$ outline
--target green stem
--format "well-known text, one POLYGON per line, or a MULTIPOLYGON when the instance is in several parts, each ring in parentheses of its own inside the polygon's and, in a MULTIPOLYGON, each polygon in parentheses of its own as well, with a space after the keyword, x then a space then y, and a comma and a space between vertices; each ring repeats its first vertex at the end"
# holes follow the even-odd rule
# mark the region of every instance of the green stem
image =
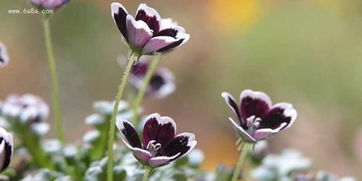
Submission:
POLYGON ((240 147, 238 148, 241 149, 240 156, 233 174, 231 181, 237 181, 240 176, 241 170, 247 155, 249 148, 251 144, 246 142, 245 143, 241 143, 240 147))
POLYGON ((143 82, 142 86, 138 92, 133 105, 133 114, 132 123, 135 125, 139 125, 137 124, 138 116, 139 118, 138 112, 142 103, 146 92, 149 84, 154 73, 161 59, 161 56, 159 55, 155 55, 150 65, 149 69, 146 74, 143 82))
POLYGON ((31 131, 27 125, 21 124, 18 120, 14 120, 12 128, 17 135, 19 137, 23 144, 30 154, 34 162, 38 167, 43 168, 47 168, 53 170, 55 169, 54 165, 51 160, 48 154, 44 152, 41 146, 40 140, 38 136, 31 132, 31 131))
POLYGON ((146 167, 145 170, 145 172, 143 176, 142 181, 148 181, 152 171, 152 168, 148 167, 146 167))
POLYGON ((128 64, 125 71, 124 70, 123 76, 119 85, 117 94, 116 95, 114 106, 111 119, 110 120, 110 124, 109 128, 107 154, 108 159, 107 164, 107 181, 112 181, 113 179, 113 149, 115 126, 115 120, 117 115, 118 109, 119 104, 123 94, 128 78, 129 74, 134 63, 138 60, 139 56, 139 55, 134 52, 133 51, 130 55, 128 64))
POLYGON ((49 16, 44 16, 43 21, 44 32, 46 49, 47 50, 48 62, 50 71, 51 85, 52 103, 52 107, 54 115, 55 125, 56 126, 58 139, 63 143, 64 141, 63 131, 61 119, 61 113, 60 98, 59 94, 58 81, 56 64, 54 56, 52 42, 51 38, 50 27, 49 16))

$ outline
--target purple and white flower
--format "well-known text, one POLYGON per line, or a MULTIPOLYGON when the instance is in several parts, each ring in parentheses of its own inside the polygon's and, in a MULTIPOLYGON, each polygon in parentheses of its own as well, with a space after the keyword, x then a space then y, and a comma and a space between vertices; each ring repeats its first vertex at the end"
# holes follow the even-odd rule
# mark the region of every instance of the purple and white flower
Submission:
POLYGON ((4 170, 9 166, 11 159, 13 151, 13 139, 11 134, 1 127, 0 128, 0 171, 4 170))
POLYGON ((7 97, 3 104, 1 108, 1 113, 5 118, 10 119, 19 120, 23 124, 28 124, 34 132, 38 135, 42 135, 46 134, 49 130, 49 123, 44 122, 48 117, 49 113, 49 109, 47 104, 40 98, 34 95, 30 94, 26 94, 21 96, 15 95, 11 95, 7 97))
POLYGON ((294 122, 297 116, 297 112, 290 103, 279 103, 272 105, 271 99, 263 92, 248 90, 244 90, 240 96, 240 105, 238 105, 234 98, 227 92, 223 92, 222 95, 229 107, 231 108, 238 120, 237 122, 229 117, 229 119, 238 130, 242 138, 247 141, 252 142, 256 142, 290 127, 294 122))
MULTIPOLYGON (((157 98, 163 98, 169 95, 174 92, 176 87, 174 81, 175 83, 175 79, 174 76, 170 70, 166 68, 162 67, 156 69, 151 79, 146 93, 150 95, 154 96, 157 98)), ((128 81, 132 86, 139 90, 142 87, 144 80, 145 77, 150 65, 150 61, 151 61, 149 56, 141 56, 138 62, 137 63, 133 65, 128 81)), ((128 60, 124 57, 120 57, 119 61, 122 66, 126 66, 128 60)))
POLYGON ((169 19, 162 19, 156 10, 142 3, 139 6, 135 17, 129 14, 125 8, 119 3, 115 2, 111 4, 112 16, 114 20, 124 39, 133 51, 141 54, 148 55, 165 52, 182 45, 184 43, 189 39, 190 35, 186 33, 184 28, 176 24, 173 20, 169 19))
POLYGON ((49 114, 49 110, 48 106, 41 98, 31 94, 25 94, 20 96, 18 95, 12 95, 8 96, 6 100, 3 102, 2 109, 2 114, 7 117, 15 118, 19 118, 21 121, 26 122, 32 123, 35 122, 41 122, 47 119, 47 118, 49 114))
POLYGON ((162 166, 167 164, 187 154, 192 150, 193 150, 197 143, 195 139, 195 135, 191 133, 183 133, 176 135, 176 123, 172 118, 168 117, 162 117, 157 113, 149 115, 146 119, 143 131, 143 140, 141 141, 133 125, 129 122, 125 120, 118 120, 116 123, 117 127, 122 134, 123 138, 122 140, 133 153, 136 158, 143 164, 153 168, 162 166))
POLYGON ((8 64, 9 60, 9 59, 6 48, 0 41, 0 68, 6 66, 8 64))
POLYGON ((30 3, 41 9, 51 10, 55 10, 60 8, 64 5, 70 1, 71 0, 29 0, 30 3))

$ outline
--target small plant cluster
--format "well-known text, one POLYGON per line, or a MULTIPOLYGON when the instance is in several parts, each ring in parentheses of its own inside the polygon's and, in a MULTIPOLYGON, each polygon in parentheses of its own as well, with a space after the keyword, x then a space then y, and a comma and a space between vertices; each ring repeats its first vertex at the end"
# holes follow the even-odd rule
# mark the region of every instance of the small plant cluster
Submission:
MULTIPOLYGON (((236 160, 236 167, 230 168, 221 165, 213 172, 203 171, 200 167, 205 159, 202 151, 196 149, 197 139, 193 133, 177 133, 176 121, 169 117, 158 114, 142 115, 142 103, 145 95, 162 98, 171 94, 175 89, 174 76, 169 70, 158 66, 162 55, 186 43, 191 36, 172 19, 161 17, 156 10, 144 4, 140 4, 134 17, 119 3, 111 3, 111 15, 124 41, 129 48, 129 56, 120 58, 119 62, 125 69, 114 101, 99 101, 94 103, 94 113, 86 118, 85 123, 93 129, 85 134, 80 142, 64 143, 62 125, 61 108, 59 99, 56 64, 53 52, 49 23, 50 15, 43 15, 45 41, 49 64, 52 89, 52 108, 57 134, 57 139, 45 139, 44 135, 49 131, 50 127, 48 123, 49 107, 40 97, 30 94, 9 96, 0 103, 0 180, 46 181, 50 180, 63 181, 104 181, 149 181, 235 181, 239 180, 274 181, 355 181, 350 177, 338 178, 333 174, 322 171, 314 173, 310 171, 311 161, 296 150, 286 150, 279 155, 266 154, 267 143, 265 139, 292 126, 297 117, 297 112, 290 103, 273 103, 265 92, 246 90, 242 91, 238 102, 230 93, 223 92, 222 97, 233 112, 233 118, 229 117, 231 124, 235 127, 238 138, 236 144, 241 157, 236 160), (134 88, 134 98, 124 102, 123 94, 128 82, 134 88), (122 140, 122 145, 116 144, 118 140, 122 140)), ((41 10, 57 10, 67 3, 67 0, 30 0, 31 3, 41 10)), ((10 62, 5 45, 0 43, 0 67, 2 68, 10 62)))

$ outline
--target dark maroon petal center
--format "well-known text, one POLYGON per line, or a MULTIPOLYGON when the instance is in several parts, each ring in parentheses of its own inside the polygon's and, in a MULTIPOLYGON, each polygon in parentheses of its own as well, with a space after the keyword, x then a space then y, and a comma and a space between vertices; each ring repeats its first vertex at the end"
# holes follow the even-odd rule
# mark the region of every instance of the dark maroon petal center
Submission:
POLYGON ((167 157, 168 156, 173 156, 179 153, 180 153, 178 157, 174 158, 176 159, 181 156, 188 152, 190 150, 190 146, 188 146, 189 137, 187 136, 181 135, 183 136, 178 136, 176 137, 168 144, 164 150, 167 157))
POLYGON ((164 47, 156 51, 159 52, 164 52, 172 49, 180 45, 184 42, 185 39, 181 39, 164 47))
POLYGON ((155 15, 153 16, 149 16, 143 9, 139 9, 138 11, 135 19, 137 20, 141 20, 145 22, 149 27, 151 29, 152 29, 154 34, 159 32, 160 27, 160 23, 156 16, 155 15))
POLYGON ((151 91, 156 91, 160 89, 166 82, 163 76, 162 78, 162 75, 156 74, 151 78, 150 83, 150 87, 151 91))
POLYGON ((142 148, 141 142, 137 133, 137 132, 132 125, 131 125, 127 122, 123 122, 124 129, 121 130, 121 131, 126 138, 129 144, 133 147, 142 148))
POLYGON ((284 109, 280 107, 275 107, 270 110, 266 116, 260 123, 260 129, 263 128, 267 128, 276 129, 280 127, 282 125, 280 124, 286 123, 286 125, 282 128, 280 129, 283 129, 288 126, 291 121, 292 118, 284 114, 285 109, 284 109))
POLYGON ((258 117, 262 119, 265 117, 269 110, 269 104, 265 101, 264 100, 250 97, 245 97, 241 99, 240 110, 241 116, 244 121, 245 122, 249 117, 253 116, 258 117))
POLYGON ((173 124, 169 122, 167 123, 160 124, 157 119, 158 118, 153 117, 146 121, 143 132, 143 143, 146 150, 148 148, 146 148, 149 142, 153 140, 162 145, 167 145, 175 136, 175 129, 173 124))
POLYGON ((178 34, 178 30, 172 28, 168 28, 160 31, 156 34, 153 35, 155 36, 170 36, 174 38, 176 38, 177 34, 178 34))
POLYGON ((114 19, 119 30, 122 34, 127 42, 128 42, 128 38, 126 24, 126 18, 128 14, 127 15, 127 11, 126 13, 123 8, 119 7, 118 12, 118 14, 114 14, 114 19))

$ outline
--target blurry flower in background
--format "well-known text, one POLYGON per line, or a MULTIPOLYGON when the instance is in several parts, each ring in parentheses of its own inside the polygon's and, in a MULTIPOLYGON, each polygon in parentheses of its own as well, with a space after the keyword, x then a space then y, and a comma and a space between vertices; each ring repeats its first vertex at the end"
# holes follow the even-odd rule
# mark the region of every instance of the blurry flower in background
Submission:
POLYGON ((30 3, 41 9, 51 10, 55 10, 60 8, 64 5, 70 1, 71 0, 29 0, 30 3))
POLYGON ((335 175, 331 173, 323 171, 319 171, 316 175, 315 177, 315 181, 356 181, 356 179, 352 177, 345 177, 339 178, 335 175))
POLYGON ((5 169, 9 166, 11 159, 13 151, 13 139, 11 134, 1 127, 0 128, 0 171, 5 169))
MULTIPOLYGON (((174 75, 172 73, 169 69, 162 67, 158 67, 155 71, 151 79, 146 93, 153 96, 157 98, 161 98, 165 97, 169 95, 175 91, 174 75)), ((141 56, 139 60, 132 68, 131 73, 128 80, 130 84, 134 87, 139 90, 142 87, 144 80, 145 77, 150 65, 151 57, 147 56, 141 56)), ((128 62, 127 61, 126 57, 122 56, 119 58, 119 62, 122 66, 126 66, 128 62)))
POLYGON ((162 166, 167 164, 187 154, 192 150, 193 150, 197 143, 194 134, 190 133, 183 133, 176 135, 176 124, 172 118, 166 117, 161 117, 159 114, 156 113, 149 115, 146 119, 143 131, 143 143, 142 143, 135 129, 131 123, 125 120, 118 120, 116 123, 117 127, 124 137, 123 141, 132 151, 134 155, 141 163, 149 166, 153 168, 162 166))
POLYGON ((311 161, 309 158, 305 158, 301 153, 295 150, 285 150, 279 155, 270 155, 266 156, 262 163, 262 165, 252 171, 251 174, 252 178, 257 181, 267 181, 282 180, 289 177, 291 174, 297 171, 303 171, 309 169, 311 166, 311 161))
POLYGON ((240 105, 238 105, 233 97, 227 92, 223 92, 222 95, 228 105, 232 110, 237 118, 238 118, 238 122, 236 122, 231 118, 229 117, 230 120, 237 129, 238 129, 241 136, 244 140, 251 142, 256 142, 290 127, 294 122, 297 116, 297 112, 290 103, 278 103, 273 106, 269 97, 263 92, 248 90, 244 90, 240 96, 240 105))
POLYGON ((9 59, 6 48, 0 41, 0 68, 3 67, 8 64, 9 60, 9 59))
POLYGON ((44 122, 48 117, 49 113, 49 109, 47 104, 40 98, 34 95, 30 94, 26 94, 21 96, 16 95, 12 95, 8 96, 1 107, 1 113, 4 117, 10 121, 19 120, 21 124, 26 124, 30 125, 33 130, 39 135, 43 135, 48 132, 49 128, 49 124, 44 122))
POLYGON ((210 23, 214 24, 216 23, 219 24, 212 27, 220 28, 223 31, 230 33, 238 33, 251 27, 260 18, 261 14, 262 8, 261 4, 259 0, 227 0, 229 1, 221 0, 210 0, 207 4, 208 8, 211 18, 207 18, 212 21, 210 23))
MULTIPOLYGON (((103 101, 97 101, 93 103, 93 109, 98 113, 104 115, 111 115, 113 110, 114 105, 114 101, 105 101, 101 100, 103 101)), ((118 106, 118 113, 126 112, 129 107, 128 103, 124 101, 120 101, 119 105, 118 106)), ((87 124, 89 123, 87 122, 86 122, 87 124)))
POLYGON ((190 35, 185 33, 185 29, 177 25, 173 20, 169 19, 162 19, 156 10, 147 6, 146 4, 140 4, 136 13, 135 19, 132 15, 129 15, 126 9, 119 3, 112 3, 111 7, 112 11, 112 16, 118 28, 123 35, 124 39, 133 51, 139 54, 147 55, 164 52, 172 49, 176 47, 180 46, 184 43, 189 39, 190 35))

